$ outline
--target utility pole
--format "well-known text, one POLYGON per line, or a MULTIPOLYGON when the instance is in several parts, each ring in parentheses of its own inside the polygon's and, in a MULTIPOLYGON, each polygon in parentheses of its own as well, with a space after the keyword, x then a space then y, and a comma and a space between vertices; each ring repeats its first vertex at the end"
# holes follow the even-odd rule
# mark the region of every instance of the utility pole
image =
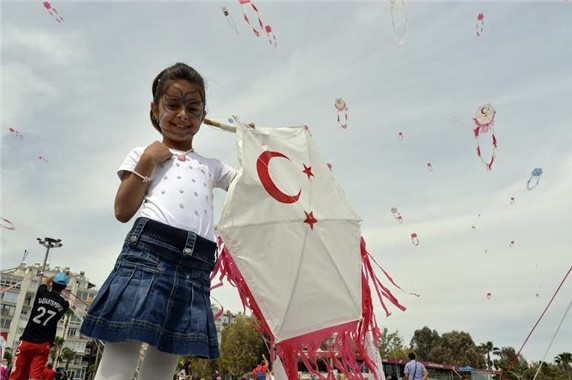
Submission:
POLYGON ((41 272, 44 273, 50 249, 53 248, 57 248, 62 246, 61 239, 55 239, 47 237, 43 240, 37 237, 39 244, 45 247, 46 247, 46 251, 42 267, 41 272))

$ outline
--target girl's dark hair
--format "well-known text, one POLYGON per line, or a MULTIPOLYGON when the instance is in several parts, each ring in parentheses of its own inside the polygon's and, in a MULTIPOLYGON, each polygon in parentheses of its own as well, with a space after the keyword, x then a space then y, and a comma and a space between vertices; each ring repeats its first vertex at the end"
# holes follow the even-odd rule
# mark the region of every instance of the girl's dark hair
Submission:
MULTIPOLYGON (((179 62, 165 69, 158 74, 154 80, 152 86, 153 101, 157 105, 159 104, 159 100, 164 94, 167 83, 172 80, 185 80, 189 82, 200 86, 200 92, 203 103, 203 107, 206 106, 205 83, 201 75, 194 69, 184 63, 179 62)), ((152 110, 150 112, 150 118, 153 125, 160 133, 161 130, 158 122, 154 116, 152 110)))

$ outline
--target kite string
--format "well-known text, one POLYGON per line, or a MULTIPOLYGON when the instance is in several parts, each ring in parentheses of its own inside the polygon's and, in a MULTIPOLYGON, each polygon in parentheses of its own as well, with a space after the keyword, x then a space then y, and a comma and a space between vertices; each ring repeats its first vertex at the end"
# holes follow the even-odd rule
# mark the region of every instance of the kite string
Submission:
POLYGON ((555 297, 561 288, 568 276, 572 270, 572 266, 571 266, 558 287, 549 302, 530 332, 519 350, 516 354, 509 366, 504 373, 501 379, 504 380, 509 372, 513 367, 517 360, 522 350, 526 344, 528 340, 543 317, 549 307, 552 303, 555 297))
POLYGON ((548 353, 559 331, 559 330, 563 323, 572 305, 572 298, 559 324, 548 347, 541 362, 540 363, 536 373, 535 374, 533 378, 533 380, 535 380, 537 377, 548 353))

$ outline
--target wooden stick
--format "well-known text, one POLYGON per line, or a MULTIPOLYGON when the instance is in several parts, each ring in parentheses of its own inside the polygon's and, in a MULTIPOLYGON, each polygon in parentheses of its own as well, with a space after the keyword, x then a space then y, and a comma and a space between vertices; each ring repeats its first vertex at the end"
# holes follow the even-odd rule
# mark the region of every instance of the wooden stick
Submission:
POLYGON ((235 133, 237 129, 237 127, 230 124, 211 119, 205 118, 203 122, 208 125, 224 130, 235 133))

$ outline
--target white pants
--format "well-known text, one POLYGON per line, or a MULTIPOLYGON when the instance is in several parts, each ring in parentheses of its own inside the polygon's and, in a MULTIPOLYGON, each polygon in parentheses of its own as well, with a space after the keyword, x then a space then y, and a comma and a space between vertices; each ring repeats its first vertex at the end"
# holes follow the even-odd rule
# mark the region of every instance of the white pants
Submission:
MULTIPOLYGON (((103 355, 94 380, 132 380, 134 376, 138 361, 142 344, 141 342, 130 341, 126 343, 106 343, 104 348, 103 355)), ((172 380, 179 359, 179 355, 161 352, 153 347, 149 346, 144 356, 143 362, 139 371, 138 380, 172 380)))

